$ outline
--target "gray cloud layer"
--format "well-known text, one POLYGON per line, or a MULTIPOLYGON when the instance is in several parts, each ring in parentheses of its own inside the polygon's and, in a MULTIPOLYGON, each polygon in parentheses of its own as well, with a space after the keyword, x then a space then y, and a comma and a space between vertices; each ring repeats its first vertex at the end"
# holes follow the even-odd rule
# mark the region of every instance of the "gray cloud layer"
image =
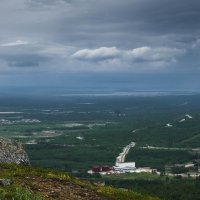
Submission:
POLYGON ((80 72, 87 71, 115 72, 124 71, 128 73, 147 73, 151 72, 176 73, 186 73, 190 72, 199 73, 199 66, 200 62, 199 58, 200 38, 199 39, 200 27, 199 23, 200 17, 200 0, 146 0, 103 0, 99 1, 95 0, 12 0, 2 0, 0 4, 0 67, 2 74, 29 73, 29 68, 31 74, 36 73, 61 73, 69 71, 80 72))

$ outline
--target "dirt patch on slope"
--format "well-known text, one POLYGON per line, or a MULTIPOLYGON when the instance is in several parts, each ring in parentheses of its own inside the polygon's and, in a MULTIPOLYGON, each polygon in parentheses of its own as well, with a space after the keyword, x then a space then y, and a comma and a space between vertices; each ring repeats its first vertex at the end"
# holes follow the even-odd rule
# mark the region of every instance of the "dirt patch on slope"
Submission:
POLYGON ((27 177, 19 178, 18 180, 21 185, 21 186, 29 188, 31 191, 36 192, 40 194, 46 199, 53 200, 51 199, 64 200, 107 200, 109 199, 100 195, 95 191, 91 189, 84 186, 78 185, 68 181, 55 179, 46 178, 35 176, 33 177, 27 177))

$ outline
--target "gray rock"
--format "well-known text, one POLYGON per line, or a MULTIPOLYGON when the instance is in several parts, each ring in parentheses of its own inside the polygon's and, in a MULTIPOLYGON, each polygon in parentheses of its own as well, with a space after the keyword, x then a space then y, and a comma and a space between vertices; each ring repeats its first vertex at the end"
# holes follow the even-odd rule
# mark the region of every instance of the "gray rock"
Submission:
POLYGON ((22 144, 10 139, 0 138, 0 162, 5 163, 13 163, 26 165, 30 165, 30 162, 27 154, 25 150, 24 149, 22 144))
POLYGON ((11 180, 9 179, 0 179, 0 185, 5 186, 11 185, 11 180))

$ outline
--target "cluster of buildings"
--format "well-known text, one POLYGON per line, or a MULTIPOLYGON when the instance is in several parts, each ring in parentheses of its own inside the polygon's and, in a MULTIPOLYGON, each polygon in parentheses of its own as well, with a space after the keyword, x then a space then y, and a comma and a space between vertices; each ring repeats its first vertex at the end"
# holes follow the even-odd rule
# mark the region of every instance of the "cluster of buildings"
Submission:
POLYGON ((124 147, 122 152, 117 156, 115 166, 110 167, 106 165, 107 166, 93 166, 91 170, 88 171, 89 174, 93 174, 97 173, 101 175, 117 174, 130 173, 140 173, 144 172, 149 173, 155 173, 159 174, 156 169, 152 169, 148 167, 140 168, 136 168, 135 162, 125 162, 125 158, 131 148, 135 147, 135 142, 131 142, 130 144, 124 147))
POLYGON ((144 172, 149 173, 154 173, 159 174, 159 172, 155 169, 151 169, 150 167, 136 168, 135 163, 136 162, 125 162, 121 163, 116 163, 116 165, 111 167, 106 165, 104 166, 93 166, 91 170, 88 171, 89 174, 94 174, 107 175, 116 174, 133 173, 140 173, 144 172))

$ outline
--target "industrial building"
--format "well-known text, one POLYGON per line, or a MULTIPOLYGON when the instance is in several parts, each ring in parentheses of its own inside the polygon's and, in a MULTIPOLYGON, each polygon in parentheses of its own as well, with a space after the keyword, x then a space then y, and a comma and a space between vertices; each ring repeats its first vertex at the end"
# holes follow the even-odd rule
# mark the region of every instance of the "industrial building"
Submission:
POLYGON ((120 163, 116 162, 116 165, 113 167, 115 172, 123 173, 130 172, 128 173, 134 172, 136 171, 135 162, 126 162, 120 163))

